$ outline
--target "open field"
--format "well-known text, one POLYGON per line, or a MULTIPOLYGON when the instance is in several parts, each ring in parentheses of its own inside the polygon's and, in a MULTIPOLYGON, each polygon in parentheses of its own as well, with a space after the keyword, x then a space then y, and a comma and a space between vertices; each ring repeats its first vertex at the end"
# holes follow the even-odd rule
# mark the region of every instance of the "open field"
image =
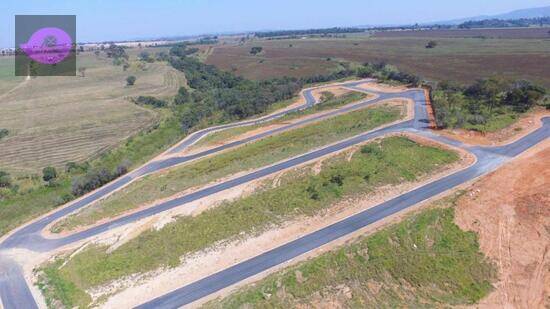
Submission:
POLYGON ((385 31, 375 32, 372 36, 379 38, 400 38, 413 37, 436 38, 479 38, 516 39, 550 39, 550 27, 538 27, 534 28, 513 28, 483 29, 466 29, 444 30, 431 30, 409 31, 385 31))
POLYGON ((157 200, 172 196, 192 187, 206 184, 220 178, 244 171, 275 163, 280 160, 294 156, 320 146, 334 142, 397 120, 405 114, 405 106, 381 106, 368 108, 348 114, 338 116, 300 128, 285 132, 227 151, 215 156, 173 168, 165 172, 146 176, 110 196, 55 224, 52 230, 56 232, 94 223, 101 219, 115 216, 129 210, 152 203, 157 200))
POLYGON ((550 77, 542 63, 550 63, 550 39, 492 39, 470 38, 436 38, 438 46, 432 49, 425 48, 427 41, 433 38, 419 37, 369 37, 364 35, 337 39, 251 40, 242 45, 217 45, 206 62, 252 79, 263 79, 276 76, 293 76, 297 77, 325 73, 339 68, 339 61, 349 61, 359 63, 385 61, 396 66, 401 70, 413 73, 428 79, 441 80, 452 80, 468 84, 474 79, 497 74, 507 78, 520 79, 528 79, 550 87, 550 77), (263 46, 263 52, 255 56, 250 54, 250 49, 255 46, 263 46))
POLYGON ((386 228, 371 235, 347 244, 342 247, 271 275, 256 283, 240 289, 228 297, 211 301, 202 308, 232 308, 257 307, 261 308, 328 307, 336 308, 395 307, 446 307, 456 305, 474 304, 491 291, 496 271, 480 251, 476 235, 462 230, 453 222, 454 208, 432 208, 410 216, 402 222, 386 228))
MULTIPOLYGON (((0 142, 0 167, 15 173, 32 173, 47 165, 60 166, 69 161, 83 161, 117 145, 122 140, 159 120, 159 115, 132 103, 126 98, 144 94, 163 97, 172 96, 184 82, 183 75, 164 63, 156 63, 146 64, 142 70, 135 61, 125 73, 120 66, 113 66, 110 59, 88 53, 78 56, 78 67, 86 67, 85 77, 38 77, 27 80, 18 88, 2 97, 0 101, 0 122, 11 134, 0 142), (131 87, 126 86, 125 78, 129 75, 136 75, 137 83, 131 87)), ((0 80, 0 85, 13 83, 13 77, 3 76, 0 80)))
POLYGON ((92 246, 75 255, 59 270, 59 264, 55 263, 45 268, 46 278, 52 285, 45 289, 50 296, 59 299, 68 306, 89 301, 80 291, 101 285, 130 274, 145 272, 163 266, 179 266, 181 256, 207 248, 221 241, 259 234, 268 228, 302 216, 312 216, 342 199, 372 191, 382 186, 416 179, 457 160, 459 155, 450 151, 418 144, 404 137, 390 137, 363 146, 360 151, 351 152, 351 156, 343 154, 324 162, 322 169, 316 174, 310 167, 287 173, 281 178, 277 187, 267 183, 250 196, 207 210, 195 216, 182 217, 158 230, 147 231, 136 238, 107 253, 107 246, 92 246))

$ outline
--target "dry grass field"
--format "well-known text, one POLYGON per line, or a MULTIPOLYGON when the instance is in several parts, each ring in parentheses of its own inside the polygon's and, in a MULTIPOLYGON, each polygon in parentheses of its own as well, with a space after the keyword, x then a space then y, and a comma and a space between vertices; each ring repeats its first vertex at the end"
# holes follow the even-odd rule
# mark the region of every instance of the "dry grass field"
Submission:
POLYGON ((402 70, 417 74, 425 78, 437 80, 450 79, 467 84, 473 79, 497 74, 505 77, 529 79, 550 87, 550 77, 543 63, 550 63, 550 40, 518 38, 511 39, 465 38, 448 38, 444 32, 436 31, 429 37, 413 37, 403 31, 401 37, 375 37, 364 34, 350 35, 346 38, 314 38, 271 40, 253 39, 242 45, 236 44, 217 45, 206 61, 225 70, 229 70, 249 78, 260 79, 284 75, 297 77, 326 72, 337 69, 339 61, 349 61, 357 63, 383 61, 393 64, 402 70), (249 53, 252 46, 263 46, 263 52, 255 56, 249 53), (431 49, 425 48, 426 43, 432 39, 438 41, 438 47, 431 49))
POLYGON ((129 101, 129 98, 139 95, 151 95, 159 97, 166 97, 174 95, 185 80, 182 74, 165 63, 149 63, 140 68, 137 61, 131 61, 132 65, 125 73, 120 66, 113 66, 110 59, 89 53, 79 55, 77 67, 86 67, 85 77, 39 77, 28 79, 11 77, 8 71, 10 66, 5 63, 11 59, 3 57, 0 67, 4 70, 0 80, 0 127, 10 130, 10 135, 0 141, 0 167, 13 173, 24 173, 35 172, 46 165, 61 166, 69 161, 80 161, 90 158, 115 145, 125 138, 154 123, 159 116, 150 110, 142 108, 129 101), (134 86, 126 86, 126 77, 130 75, 136 76, 137 80, 134 86))

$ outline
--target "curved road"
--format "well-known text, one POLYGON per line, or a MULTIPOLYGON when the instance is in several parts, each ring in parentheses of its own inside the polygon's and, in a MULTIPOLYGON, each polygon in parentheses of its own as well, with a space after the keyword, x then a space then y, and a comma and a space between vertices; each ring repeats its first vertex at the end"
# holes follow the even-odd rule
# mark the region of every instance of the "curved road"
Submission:
MULTIPOLYGON (((68 244, 89 238, 109 230, 233 187, 272 174, 389 133, 408 131, 448 144, 468 150, 477 157, 476 163, 466 169, 440 179, 365 211, 236 265, 232 267, 164 295, 140 306, 144 308, 173 308, 188 304, 196 300, 309 251, 438 194, 495 169, 510 158, 517 155, 548 137, 550 130, 550 118, 544 118, 542 128, 509 145, 497 147, 471 147, 437 135, 427 130, 428 122, 424 92, 420 90, 410 90, 399 93, 385 93, 368 90, 378 95, 376 99, 368 100, 339 109, 320 116, 276 129, 193 155, 176 157, 151 162, 71 204, 14 232, 0 243, 0 295, 4 308, 35 308, 36 304, 24 279, 20 266, 1 252, 15 248, 23 248, 38 252, 47 252, 68 244), (41 235, 42 230, 50 223, 94 202, 144 175, 208 155, 313 121, 358 109, 391 98, 409 98, 415 102, 415 116, 413 120, 406 121, 381 129, 368 132, 334 144, 221 183, 198 190, 189 194, 62 238, 51 239, 45 238, 41 235)), ((288 113, 310 107, 315 104, 311 89, 303 91, 307 104, 292 109, 253 120, 206 129, 192 134, 167 152, 173 154, 181 151, 212 132, 245 125, 253 125, 280 117, 288 113)), ((364 91, 356 86, 364 81, 346 83, 343 85, 353 90, 364 91)))

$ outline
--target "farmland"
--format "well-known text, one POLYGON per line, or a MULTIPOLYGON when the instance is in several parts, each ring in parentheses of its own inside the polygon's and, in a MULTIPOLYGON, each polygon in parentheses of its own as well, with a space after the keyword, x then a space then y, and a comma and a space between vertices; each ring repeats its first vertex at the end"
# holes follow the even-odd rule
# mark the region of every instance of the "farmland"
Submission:
POLYGON ((340 68, 342 62, 360 63, 385 61, 396 66, 400 69, 434 80, 444 80, 448 79, 467 84, 473 79, 491 76, 498 74, 505 78, 520 79, 528 79, 549 86, 550 78, 541 63, 550 63, 550 40, 541 38, 536 39, 522 38, 491 39, 477 37, 478 33, 469 37, 452 38, 443 31, 430 32, 430 37, 421 32, 401 32, 371 35, 362 34, 349 35, 345 38, 314 38, 271 40, 252 39, 241 45, 228 43, 216 46, 207 59, 207 63, 215 65, 223 69, 254 79, 263 79, 275 76, 302 76, 325 73, 340 68), (439 42, 436 48, 428 49, 424 47, 430 38, 439 42), (256 46, 263 47, 262 52, 257 55, 250 54, 250 49, 256 46))
POLYGON ((4 169, 16 174, 34 173, 46 165, 61 166, 70 161, 85 161, 116 145, 123 139, 155 123, 159 117, 156 113, 134 104, 127 98, 143 94, 164 97, 172 96, 184 82, 183 74, 171 68, 166 63, 153 63, 141 64, 131 56, 131 65, 125 73, 120 66, 111 65, 111 59, 93 54, 86 53, 79 55, 77 67, 86 67, 85 76, 36 78, 27 79, 10 77, 8 71, 10 58, 2 57, 0 64, 0 89, 8 92, 2 95, 0 106, 0 122, 3 128, 8 129, 10 134, 0 142, 0 166, 4 169), (128 75, 135 75, 138 79, 134 86, 128 87, 125 80, 128 75))

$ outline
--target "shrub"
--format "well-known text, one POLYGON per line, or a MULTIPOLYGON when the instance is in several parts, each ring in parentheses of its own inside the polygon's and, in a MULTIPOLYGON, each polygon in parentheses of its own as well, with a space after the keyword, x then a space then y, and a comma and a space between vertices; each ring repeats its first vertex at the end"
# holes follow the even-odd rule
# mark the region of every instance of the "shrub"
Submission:
POLYGON ((139 96, 134 102, 140 105, 148 105, 157 108, 167 107, 167 102, 163 100, 150 96, 139 96))
POLYGON ((46 167, 42 170, 43 176, 44 177, 42 177, 44 181, 48 182, 57 178, 57 172, 55 168, 50 166, 47 167, 46 167))
POLYGON ((135 76, 131 75, 132 76, 128 76, 126 79, 127 85, 130 86, 134 85, 137 78, 135 76))
POLYGON ((0 169, 0 188, 7 188, 11 187, 12 184, 10 174, 4 171, 1 171, 0 169))
POLYGON ((9 131, 6 129, 0 129, 0 140, 5 137, 9 134, 9 131))
POLYGON ((252 47, 250 51, 250 54, 257 55, 257 54, 262 52, 263 48, 261 47, 252 47))

